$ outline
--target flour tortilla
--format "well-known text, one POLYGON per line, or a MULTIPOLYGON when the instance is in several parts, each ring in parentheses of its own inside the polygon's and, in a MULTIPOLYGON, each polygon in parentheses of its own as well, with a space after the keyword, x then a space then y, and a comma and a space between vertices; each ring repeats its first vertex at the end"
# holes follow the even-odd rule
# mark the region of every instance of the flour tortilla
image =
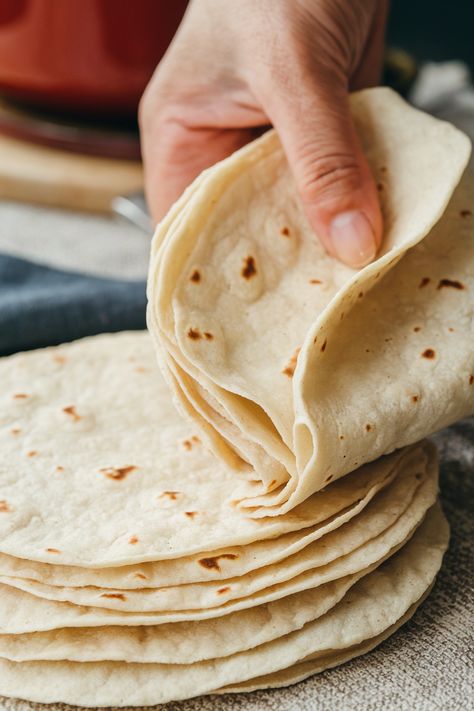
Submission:
MULTIPOLYGON (((193 556, 192 560, 184 561, 181 575, 179 562, 170 563, 162 578, 177 584, 203 575, 204 570, 197 560, 226 546, 248 545, 256 540, 256 565, 261 565, 266 553, 261 541, 320 524, 340 514, 329 526, 342 524, 384 484, 402 464, 403 453, 393 455, 358 472, 351 483, 342 483, 316 495, 286 516, 258 521, 242 514, 235 502, 259 489, 209 453, 196 436, 196 429, 190 428, 176 412, 166 385, 160 376, 147 333, 125 333, 88 338, 71 344, 17 355, 0 360, 0 445, 2 456, 0 463, 0 552, 23 559, 53 564, 100 568, 193 556)), ((251 567, 251 546, 241 568, 238 559, 226 559, 221 569, 226 578, 232 575, 232 564, 236 562, 236 575, 251 567)), ((269 551, 278 557, 279 543, 269 542, 269 551)))
POLYGON ((108 590, 92 587, 62 587, 48 585, 20 578, 2 577, 0 582, 46 599, 86 606, 133 612, 200 610, 221 606, 224 601, 228 610, 232 601, 255 596, 255 604, 267 601, 265 596, 278 590, 279 596, 295 591, 320 585, 366 568, 385 557, 390 550, 398 546, 410 535, 435 501, 437 493, 437 467, 435 461, 430 461, 426 472, 414 470, 411 485, 408 477, 401 477, 397 493, 390 489, 369 505, 363 513, 337 530, 276 564, 267 566, 243 576, 220 581, 139 590, 108 590))
POLYGON ((191 665, 169 665, 110 662, 94 663, 54 662, 33 662, 17 663, 4 660, 0 661, 0 693, 7 696, 17 696, 45 703, 58 701, 89 706, 151 705, 177 699, 187 698, 251 679, 257 670, 260 677, 289 667, 315 653, 353 647, 384 632, 402 618, 431 585, 440 566, 448 538, 448 526, 439 508, 435 507, 429 514, 412 539, 399 553, 369 577, 358 582, 341 602, 327 614, 297 631, 251 650, 217 660, 201 662, 191 665))
POLYGON ((248 478, 257 476, 268 490, 243 502, 253 516, 280 515, 319 488, 384 453, 412 442, 474 410, 474 390, 469 384, 473 359, 464 317, 473 306, 473 223, 466 211, 472 201, 472 184, 467 181, 433 239, 415 248, 416 256, 403 254, 423 239, 441 216, 464 169, 470 152, 469 140, 452 126, 414 110, 387 88, 355 93, 351 106, 356 126, 380 191, 385 227, 383 249, 375 262, 359 271, 351 270, 325 254, 308 225, 277 136, 272 132, 209 170, 170 220, 158 227, 150 265, 148 322, 166 375, 183 409, 192 417, 221 457, 230 450, 253 466, 248 478), (361 354, 355 366, 365 377, 354 378, 350 361, 339 342, 343 335, 361 354), (364 344, 383 330, 390 333, 374 352, 364 344), (392 333, 390 320, 384 320, 385 307, 396 316, 397 329, 392 333), (441 383, 440 389, 431 387, 434 368, 441 383), (461 333, 459 341, 450 340, 450 328, 461 333), (366 309, 354 328, 353 319, 360 308, 366 309), (403 292, 395 286, 406 272, 403 292), (397 372, 387 376, 386 359, 397 372), (455 242, 452 236, 462 230, 464 239, 455 242), (422 337, 412 330, 419 325, 425 329, 422 337), (427 276, 429 289, 418 287, 427 276), (377 298, 371 290, 380 282, 377 298), (342 396, 331 398, 334 387, 342 396), (430 320, 424 319, 429 302, 430 320))

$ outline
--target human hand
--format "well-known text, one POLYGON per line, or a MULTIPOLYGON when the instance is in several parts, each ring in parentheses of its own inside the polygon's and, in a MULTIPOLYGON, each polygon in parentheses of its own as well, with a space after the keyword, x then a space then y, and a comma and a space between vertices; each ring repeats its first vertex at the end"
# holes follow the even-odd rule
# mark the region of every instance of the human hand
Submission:
POLYGON ((388 0, 196 0, 192 0, 178 31, 165 56, 158 66, 142 98, 139 113, 147 199, 153 219, 159 220, 191 181, 205 168, 222 159, 261 133, 263 127, 273 124, 278 132, 296 180, 309 222, 329 253, 353 267, 361 267, 373 259, 381 242, 382 220, 376 187, 358 140, 349 110, 348 91, 377 84, 381 68, 385 25, 388 0))

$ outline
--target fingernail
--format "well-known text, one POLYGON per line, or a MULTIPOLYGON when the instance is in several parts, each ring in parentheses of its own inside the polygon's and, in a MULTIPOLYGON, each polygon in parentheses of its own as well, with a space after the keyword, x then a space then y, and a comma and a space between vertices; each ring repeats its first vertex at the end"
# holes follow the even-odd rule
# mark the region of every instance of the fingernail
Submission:
POLYGON ((354 210, 341 213, 331 220, 329 235, 336 255, 341 261, 350 266, 355 267, 361 267, 372 261, 376 254, 377 249, 374 234, 371 226, 367 218, 363 212, 354 210))

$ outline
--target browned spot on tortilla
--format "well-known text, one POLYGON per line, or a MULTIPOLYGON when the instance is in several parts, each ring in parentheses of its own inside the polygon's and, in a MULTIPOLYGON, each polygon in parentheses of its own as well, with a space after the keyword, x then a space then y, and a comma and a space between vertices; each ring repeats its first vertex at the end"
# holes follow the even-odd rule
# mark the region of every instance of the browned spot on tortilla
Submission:
POLYGON ((150 370, 146 368, 141 366, 139 366, 135 368, 135 372, 142 373, 150 372, 148 371, 150 370))
POLYGON ((421 353, 422 357, 429 359, 434 359, 436 354, 434 350, 430 348, 427 348, 422 354, 421 353))
POLYGON ((188 337, 192 340, 198 340, 202 338, 202 336, 199 330, 200 329, 190 328, 189 329, 187 333, 188 337))
POLYGON ((115 480, 122 480, 126 478, 126 476, 137 469, 137 466, 129 465, 131 466, 119 467, 109 467, 101 468, 99 471, 104 474, 108 478, 115 480))
POLYGON ((339 438, 340 440, 344 440, 344 435, 340 435, 339 438))
POLYGON ((282 371, 282 373, 286 375, 291 378, 293 377, 296 368, 298 356, 301 349, 299 346, 295 350, 288 363, 282 371))
POLYGON ((201 566, 207 569, 215 569, 219 571, 221 570, 219 564, 219 560, 222 559, 234 560, 238 558, 238 554, 223 554, 218 556, 206 558, 199 559, 198 562, 201 566))
POLYGON ((193 519, 195 515, 196 516, 198 512, 196 511, 185 511, 184 513, 188 518, 193 519))
POLYGON ((384 339, 385 342, 389 342, 393 340, 392 336, 384 339))
POLYGON ((341 312, 340 316, 340 320, 344 320, 343 319, 345 315, 345 312, 341 312))
POLYGON ((322 284, 322 281, 318 279, 311 279, 309 283, 312 284, 322 284))
POLYGON ((31 450, 27 452, 27 456, 31 458, 36 456, 39 453, 35 450, 31 450))
POLYGON ((183 441, 183 447, 188 451, 190 451, 192 448, 192 442, 188 439, 187 439, 183 441))
POLYGON ((104 593, 100 595, 100 597, 113 599, 117 599, 122 601, 126 601, 126 596, 122 593, 104 593))
POLYGON ((377 189, 379 192, 383 191, 384 187, 382 183, 380 182, 378 183, 377 184, 377 189))
POLYGON ((465 287, 460 281, 447 279, 448 278, 444 278, 439 281, 437 288, 437 290, 439 290, 443 288, 453 288, 459 290, 463 290, 466 288, 465 287))
POLYGON ((60 554, 61 552, 61 551, 55 548, 45 548, 46 552, 54 554, 60 554))
POLYGON ((327 344, 327 339, 325 339, 324 343, 322 345, 320 350, 322 351, 320 352, 324 352, 326 348, 327 344))
POLYGON ((55 354, 55 355, 52 356, 52 358, 55 362, 59 364, 63 364, 66 362, 66 358, 63 356, 55 354))
POLYGON ((206 340, 212 340, 214 337, 212 333, 208 332, 204 332, 204 336, 206 340))
POLYGON ((236 506, 237 506, 245 499, 243 498, 239 499, 234 499, 230 501, 230 505, 235 507, 236 506))
POLYGON ((421 329, 421 327, 419 326, 415 326, 413 329, 414 332, 419 332, 421 329))
POLYGON ((365 426, 366 431, 368 432, 372 430, 372 425, 368 423, 365 426))
POLYGON ((201 275, 199 271, 200 270, 195 269, 192 273, 189 280, 195 283, 199 283, 201 280, 201 275))
POLYGON ((68 406, 61 409, 66 414, 72 418, 72 421, 76 422, 80 420, 81 420, 81 418, 77 413, 75 407, 76 406, 68 406))
POLYGON ((358 293, 358 298, 362 298, 364 294, 364 292, 362 291, 358 293))
POLYGON ((418 395, 412 395, 412 402, 416 403, 417 401, 418 403, 419 397, 418 395))
POLYGON ((10 431, 12 435, 17 435, 21 433, 21 428, 12 428, 10 431))
POLYGON ((289 228, 285 226, 281 228, 280 233, 281 235, 286 237, 290 236, 290 232, 289 228))
POLYGON ((417 480, 421 480, 422 476, 422 473, 421 472, 417 472, 415 475, 415 477, 417 480))
POLYGON ((0 513, 3 513, 10 512, 10 507, 7 501, 5 500, 0 500, 0 513))
POLYGON ((177 500, 177 496, 182 492, 176 491, 164 491, 156 498, 160 499, 166 497, 173 501, 177 500))
POLYGON ((139 578, 137 579, 147 580, 148 578, 145 574, 138 572, 134 574, 134 577, 139 578))
POLYGON ((244 266, 242 267, 241 274, 247 280, 251 278, 256 275, 257 271, 256 269, 256 265, 254 257, 249 256, 244 259, 244 266))
POLYGON ((454 328, 450 327, 448 327, 448 331, 450 332, 454 332, 455 330, 454 328))
POLYGON ((226 587, 219 588, 217 591, 217 594, 220 595, 224 594, 230 591, 232 589, 228 586, 224 586, 226 587))
POLYGON ((367 353, 370 353, 371 352, 370 349, 365 349, 366 354, 367 353))
POLYGON ((325 479, 325 483, 329 483, 332 480, 333 476, 334 475, 330 475, 325 479))
POLYGON ((197 435, 193 435, 191 438, 192 443, 201 444, 201 440, 200 439, 197 435))
POLYGON ((137 543, 139 539, 138 538, 138 537, 134 535, 132 536, 131 536, 128 542, 128 543, 133 545, 137 543))
POLYGON ((25 393, 18 393, 13 395, 13 399, 25 399, 29 397, 29 395, 25 393))
POLYGON ((420 282, 418 288, 423 288, 429 284, 431 280, 429 277, 423 277, 420 282))
POLYGON ((470 385, 474 384, 474 376, 472 373, 469 378, 469 383, 470 385))
POLYGON ((460 216, 464 218, 472 215, 472 214, 471 210, 467 209, 464 209, 460 211, 460 216))

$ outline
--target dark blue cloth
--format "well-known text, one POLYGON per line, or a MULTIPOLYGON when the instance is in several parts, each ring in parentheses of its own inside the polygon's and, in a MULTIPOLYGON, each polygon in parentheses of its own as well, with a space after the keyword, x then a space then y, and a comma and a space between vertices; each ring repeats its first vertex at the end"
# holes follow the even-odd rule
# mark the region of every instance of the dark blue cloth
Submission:
POLYGON ((100 278, 57 270, 4 254, 0 254, 0 355, 6 355, 17 351, 52 345, 99 333, 141 329, 145 328, 145 315, 146 301, 144 281, 124 281, 100 278))

